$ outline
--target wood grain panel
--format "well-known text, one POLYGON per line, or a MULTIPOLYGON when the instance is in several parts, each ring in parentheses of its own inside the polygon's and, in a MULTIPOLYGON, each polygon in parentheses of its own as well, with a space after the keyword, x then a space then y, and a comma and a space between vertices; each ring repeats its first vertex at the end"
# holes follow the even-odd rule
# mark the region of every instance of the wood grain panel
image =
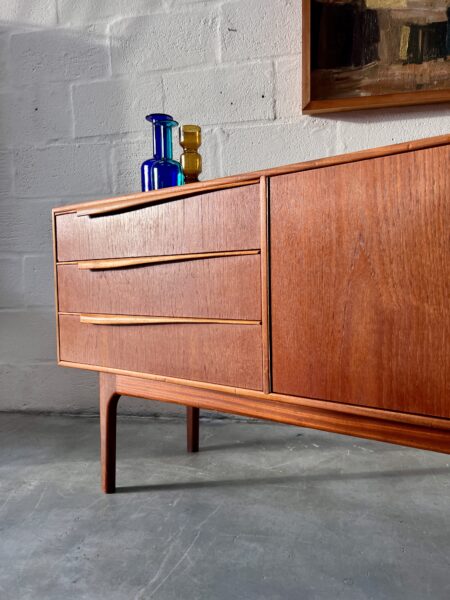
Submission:
POLYGON ((441 419, 442 427, 431 423, 437 419, 422 418, 416 422, 400 423, 396 421, 398 415, 392 411, 392 420, 385 413, 382 419, 376 416, 384 411, 373 410, 365 416, 352 412, 342 413, 338 404, 334 402, 336 410, 331 407, 326 408, 287 404, 282 401, 275 401, 269 397, 255 398, 244 397, 238 393, 226 393, 221 391, 200 389, 162 381, 153 381, 117 374, 113 388, 120 394, 160 401, 181 404, 211 410, 240 415, 266 419, 278 422, 327 431, 442 452, 450 454, 450 432, 448 428, 448 421, 441 419))
POLYGON ((203 390, 207 393, 213 391, 222 393, 229 397, 238 395, 245 401, 255 399, 284 404, 288 404, 301 408, 305 408, 313 412, 318 411, 325 415, 329 412, 339 412, 343 418, 357 416, 362 419, 374 419, 426 428, 432 428, 445 431, 450 435, 450 419, 382 409, 330 401, 320 400, 296 396, 290 396, 285 394, 265 393, 261 390, 255 390, 191 380, 146 373, 141 373, 106 367, 92 366, 85 364, 63 361, 59 361, 59 366, 70 368, 76 368, 94 371, 98 371, 114 375, 123 375, 134 379, 154 381, 179 385, 185 388, 194 388, 203 390))
POLYGON ((130 326, 96 325, 80 323, 79 315, 59 315, 60 339, 60 355, 62 361, 122 369, 137 372, 149 373, 260 390, 262 386, 262 362, 261 325, 195 324, 143 325, 130 326))
MULTIPOLYGON (((236 390, 227 394, 216 390, 212 392, 167 382, 156 381, 117 374, 100 373, 100 411, 102 488, 105 493, 115 492, 116 429, 117 401, 121 395, 130 396, 187 405, 187 452, 198 452, 199 432, 199 411, 200 407, 247 416, 257 416, 275 421, 333 431, 438 451, 450 453, 450 439, 448 427, 449 420, 420 417, 421 423, 400 424, 395 421, 397 414, 391 412, 387 419, 378 419, 376 415, 385 411, 371 409, 373 414, 366 419, 354 414, 344 415, 337 410, 312 410, 308 407, 286 405, 282 402, 272 402, 265 399, 251 399, 244 397, 236 390), (439 421, 442 425, 432 426, 432 421, 439 421)), ((339 405, 335 402, 334 407, 338 409, 339 405)))
POLYGON ((260 249, 259 208, 259 185, 250 185, 243 187, 216 191, 170 202, 163 202, 127 211, 96 217, 78 217, 74 212, 56 216, 56 224, 58 261, 65 261, 192 253, 233 250, 260 249))
POLYGON ((271 179, 271 235, 273 390, 277 392, 442 417, 450 417, 450 320, 449 309, 450 287, 450 146, 443 147, 275 178, 271 179))
POLYGON ((261 320, 261 292, 260 255, 250 255, 154 265, 102 271, 86 271, 78 269, 77 265, 58 265, 59 312, 106 313, 156 316, 211 317, 230 319, 261 320))
POLYGON ((268 394, 271 390, 270 361, 270 329, 269 325, 270 321, 269 300, 269 232, 268 223, 269 217, 268 213, 269 197, 268 178, 262 177, 260 183, 261 211, 261 255, 260 259, 261 267, 261 279, 262 295, 261 304, 262 326, 263 369, 263 391, 268 394))
MULTIPOLYGON (((253 177, 239 183, 234 181, 227 183, 218 183, 214 180, 174 187, 155 190, 141 194, 132 195, 131 197, 142 197, 144 194, 148 201, 144 204, 152 204, 162 200, 171 201, 178 198, 186 197, 200 193, 222 189, 235 188, 239 186, 249 185, 258 183, 258 179, 253 177)), ((92 206, 88 207, 81 207, 77 212, 77 216, 94 216, 108 214, 130 208, 130 195, 125 197, 113 199, 104 204, 99 202, 92 206)), ((131 207, 136 206, 132 200, 131 207)))

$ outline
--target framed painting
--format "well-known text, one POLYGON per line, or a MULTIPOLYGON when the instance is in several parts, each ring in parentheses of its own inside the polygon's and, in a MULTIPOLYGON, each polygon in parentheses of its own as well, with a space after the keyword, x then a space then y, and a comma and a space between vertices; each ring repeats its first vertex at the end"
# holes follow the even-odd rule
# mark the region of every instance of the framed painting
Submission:
POLYGON ((303 74, 302 93, 303 113, 308 114, 442 102, 450 102, 450 0, 303 0, 303 74))

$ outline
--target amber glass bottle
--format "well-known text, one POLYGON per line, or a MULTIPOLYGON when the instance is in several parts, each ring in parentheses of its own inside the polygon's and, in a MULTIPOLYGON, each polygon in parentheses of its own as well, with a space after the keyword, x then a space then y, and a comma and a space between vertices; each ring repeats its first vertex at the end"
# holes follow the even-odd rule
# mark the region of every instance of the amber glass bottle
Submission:
POLYGON ((184 125, 180 127, 179 134, 179 140, 183 150, 180 160, 185 179, 185 183, 197 182, 202 169, 202 158, 198 151, 201 144, 201 128, 196 125, 184 125))

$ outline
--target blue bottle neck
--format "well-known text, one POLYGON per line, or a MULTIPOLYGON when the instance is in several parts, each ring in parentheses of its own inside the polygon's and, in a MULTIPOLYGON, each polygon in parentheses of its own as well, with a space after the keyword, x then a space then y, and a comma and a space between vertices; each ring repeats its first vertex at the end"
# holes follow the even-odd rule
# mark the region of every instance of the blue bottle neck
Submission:
POLYGON ((154 159, 158 160, 163 159, 172 159, 173 155, 172 136, 172 125, 167 125, 163 123, 153 123, 153 145, 154 159))

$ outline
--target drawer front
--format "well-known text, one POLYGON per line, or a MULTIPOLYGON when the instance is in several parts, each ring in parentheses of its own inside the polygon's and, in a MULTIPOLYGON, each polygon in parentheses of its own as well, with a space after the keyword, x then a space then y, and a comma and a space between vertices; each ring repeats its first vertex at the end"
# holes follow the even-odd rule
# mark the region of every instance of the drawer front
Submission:
POLYGON ((93 217, 79 216, 75 213, 56 215, 57 261, 64 261, 141 256, 151 256, 260 248, 260 225, 259 221, 260 205, 258 184, 217 191, 173 201, 158 203, 134 210, 93 217))
POLYGON ((131 371, 259 390, 262 386, 261 329, 260 325, 206 324, 191 323, 183 324, 143 325, 97 325, 81 323, 79 315, 59 315, 60 360, 64 361, 95 366, 121 369, 131 371))
POLYGON ((205 259, 104 270, 80 270, 76 264, 61 264, 57 266, 59 311, 73 313, 96 313, 215 318, 261 320, 260 254, 205 259))

